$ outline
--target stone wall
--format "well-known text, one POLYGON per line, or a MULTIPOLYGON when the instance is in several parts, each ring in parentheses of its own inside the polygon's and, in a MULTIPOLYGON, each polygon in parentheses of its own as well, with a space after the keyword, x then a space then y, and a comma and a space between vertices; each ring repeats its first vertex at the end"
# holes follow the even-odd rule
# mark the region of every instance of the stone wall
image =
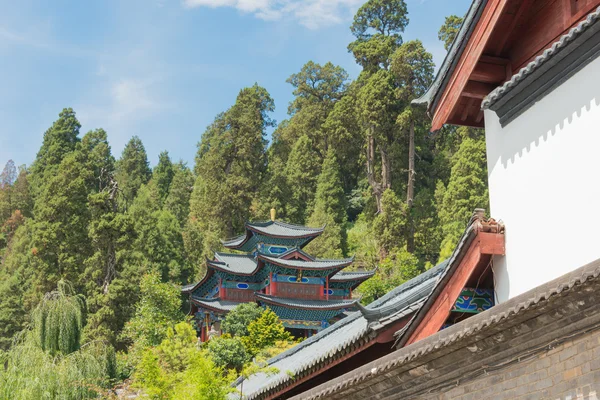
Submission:
POLYGON ((515 363, 504 368, 490 373, 485 376, 465 383, 441 393, 433 394, 418 398, 432 400, 515 399, 519 400, 532 399, 571 400, 595 400, 600 399, 600 332, 597 331, 564 343, 551 350, 539 354, 532 359, 515 363))

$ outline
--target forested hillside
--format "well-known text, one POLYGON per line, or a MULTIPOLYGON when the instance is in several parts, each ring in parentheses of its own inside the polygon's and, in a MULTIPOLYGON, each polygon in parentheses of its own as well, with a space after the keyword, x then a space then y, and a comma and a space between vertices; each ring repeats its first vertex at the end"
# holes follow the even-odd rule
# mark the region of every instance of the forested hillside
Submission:
MULTIPOLYGON (((410 20, 404 0, 369 0, 358 12, 350 29, 355 39, 347 47, 363 70, 354 81, 340 66, 309 61, 286 81, 293 87, 294 99, 288 106, 288 118, 276 124, 270 116, 276 104, 266 89, 257 85, 241 89, 230 108, 219 114, 203 133, 198 131, 198 148, 194 166, 170 158, 166 151, 160 154, 158 165, 151 167, 141 139, 134 135, 120 155, 113 154, 104 129, 81 132, 75 111, 66 107, 44 134, 37 156, 31 165, 17 167, 9 160, 0 177, 0 349, 8 350, 15 334, 32 325, 32 312, 48 292, 54 291, 61 280, 70 282, 69 290, 84 295, 87 311, 81 333, 81 343, 103 342, 125 351, 136 341, 135 329, 125 327, 140 320, 145 278, 154 276, 157 284, 182 285, 203 277, 204 258, 221 249, 220 240, 243 232, 245 220, 269 220, 269 210, 274 207, 280 220, 312 226, 327 226, 325 234, 310 244, 309 252, 322 257, 356 256, 357 266, 370 269, 379 266, 376 276, 358 289, 366 303, 449 256, 475 207, 488 208, 485 144, 482 130, 447 127, 433 135, 429 131, 429 119, 422 109, 411 107, 411 101, 422 95, 433 80, 435 67, 431 55, 420 41, 404 41, 402 35, 410 20), (274 131, 269 142, 266 133, 272 126, 274 131)), ((460 18, 449 17, 439 33, 447 48, 460 25, 460 18)), ((164 334, 151 343, 158 346, 164 334)))

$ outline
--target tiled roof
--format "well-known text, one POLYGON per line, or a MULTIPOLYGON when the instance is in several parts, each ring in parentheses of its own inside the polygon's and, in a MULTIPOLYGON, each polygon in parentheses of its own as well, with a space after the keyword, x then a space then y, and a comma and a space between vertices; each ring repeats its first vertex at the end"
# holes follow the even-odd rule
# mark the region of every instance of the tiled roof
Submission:
POLYGON ((489 109, 529 76, 549 62, 555 57, 559 56, 561 52, 571 43, 587 31, 591 27, 600 21, 600 6, 595 11, 589 14, 586 19, 581 22, 562 37, 549 48, 522 69, 509 80, 491 92, 482 102, 482 109, 489 109))
POLYGON ((425 357, 429 354, 479 334, 483 335, 485 330, 492 330, 504 322, 508 323, 524 314, 538 310, 543 310, 544 305, 556 298, 558 302, 559 296, 568 296, 570 291, 582 286, 581 290, 593 291, 600 277, 600 259, 572 272, 515 297, 503 303, 454 325, 416 343, 398 350, 377 360, 364 365, 346 374, 336 378, 294 398, 310 400, 328 398, 339 392, 343 392, 348 388, 370 379, 376 380, 380 377, 388 375, 395 369, 399 368, 408 363, 417 363, 420 357, 425 357))
POLYGON ((215 260, 207 260, 208 264, 213 267, 233 274, 247 275, 251 275, 257 270, 257 262, 253 255, 222 253, 215 253, 215 260))
POLYGON ((363 280, 367 279, 371 277, 375 274, 376 270, 370 271, 342 271, 338 272, 330 278, 330 282, 341 282, 359 280, 363 280))
POLYGON ((264 261, 285 267, 300 269, 312 270, 319 269, 329 269, 347 266, 353 262, 354 258, 340 259, 336 260, 324 259, 316 259, 313 261, 295 260, 286 260, 276 257, 272 257, 260 254, 259 258, 264 261))
POLYGON ((471 5, 464 19, 463 23, 452 44, 432 84, 426 93, 420 98, 413 100, 412 104, 421 104, 426 106, 428 111, 435 108, 440 95, 446 86, 467 44, 470 39, 474 29, 477 24, 486 5, 489 0, 474 0, 471 5))
POLYGON ((236 302, 218 299, 203 299, 195 297, 192 297, 192 302, 196 303, 199 306, 207 308, 214 309, 220 311, 228 312, 234 309, 238 305, 241 303, 236 302))
POLYGON ((276 374, 268 376, 262 373, 255 375, 244 381, 244 393, 246 399, 254 399, 271 390, 289 383, 292 379, 287 372, 292 372, 298 379, 306 372, 320 364, 327 363, 339 357, 348 348, 356 346, 365 341, 369 333, 388 325, 393 320, 401 318, 414 312, 432 290, 439 276, 447 264, 443 263, 398 287, 366 307, 369 310, 387 309, 384 320, 371 322, 366 319, 361 312, 355 312, 289 350, 269 360, 269 364, 280 371, 276 374))
POLYGON ((290 254, 297 252, 298 253, 306 257, 311 260, 315 260, 315 257, 307 253, 303 250, 299 248, 293 248, 283 253, 282 254, 277 256, 279 258, 283 258, 290 254))
POLYGON ((325 227, 317 228, 313 228, 277 221, 269 221, 265 222, 256 222, 248 223, 247 226, 250 229, 268 236, 273 236, 289 238, 297 238, 315 236, 320 235, 323 231, 325 227))
POLYGON ((267 303, 291 308, 310 309, 332 310, 352 307, 352 306, 356 304, 358 300, 314 300, 283 298, 256 293, 255 295, 258 300, 267 303))

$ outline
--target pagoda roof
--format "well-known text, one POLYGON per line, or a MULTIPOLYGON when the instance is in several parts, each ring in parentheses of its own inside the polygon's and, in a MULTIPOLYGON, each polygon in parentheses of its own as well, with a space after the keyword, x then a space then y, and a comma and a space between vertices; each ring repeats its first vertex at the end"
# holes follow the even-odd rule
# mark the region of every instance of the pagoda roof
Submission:
POLYGON ((258 265, 256 259, 253 255, 242 254, 220 253, 216 252, 214 260, 207 259, 208 266, 221 271, 236 275, 241 275, 250 276, 255 274, 258 268, 258 265))
POLYGON ((236 302, 232 301, 222 300, 218 298, 212 299, 208 299, 198 298, 193 296, 191 300, 195 304, 200 307, 220 312, 228 312, 234 309, 238 305, 242 303, 236 302))
POLYGON ((330 282, 338 282, 359 281, 363 281, 375 275, 376 269, 371 271, 340 271, 330 278, 330 282))
POLYGON ((210 279, 214 272, 214 271, 207 270, 203 278, 199 281, 195 283, 188 284, 181 287, 181 292, 186 293, 191 293, 193 292, 204 283, 209 279, 210 279))
MULTIPOLYGON (((365 308, 372 312, 368 320, 363 314, 365 306, 362 311, 353 312, 347 317, 343 319, 268 361, 268 365, 276 368, 281 372, 268 375, 261 372, 243 381, 244 390, 248 399, 254 399, 267 396, 267 394, 286 384, 291 379, 285 371, 291 371, 298 377, 304 377, 312 367, 335 359, 341 354, 345 354, 359 344, 361 340, 373 331, 378 331, 398 320, 414 313, 420 308, 435 286, 438 278, 449 263, 445 262, 406 282, 370 304, 365 308), (373 318, 377 312, 377 318, 373 318)), ((239 388, 240 380, 235 381, 239 388)))
POLYGON ((258 300, 268 304, 289 308, 319 310, 335 310, 347 308, 354 306, 359 300, 312 300, 293 298, 283 298, 261 294, 262 293, 254 293, 258 300))
POLYGON ((354 257, 343 259, 316 259, 313 261, 308 261, 293 259, 288 260, 277 257, 273 257, 260 254, 257 256, 261 260, 277 265, 288 268, 307 270, 317 270, 341 268, 350 265, 354 261, 354 257))
POLYGON ((225 247, 233 249, 237 249, 243 246, 253 235, 255 233, 274 238, 291 239, 300 239, 304 238, 311 239, 318 236, 323 232, 325 227, 317 228, 312 228, 300 225, 292 224, 279 221, 266 221, 264 222, 250 222, 245 225, 246 229, 245 233, 232 239, 223 241, 222 242, 225 247))

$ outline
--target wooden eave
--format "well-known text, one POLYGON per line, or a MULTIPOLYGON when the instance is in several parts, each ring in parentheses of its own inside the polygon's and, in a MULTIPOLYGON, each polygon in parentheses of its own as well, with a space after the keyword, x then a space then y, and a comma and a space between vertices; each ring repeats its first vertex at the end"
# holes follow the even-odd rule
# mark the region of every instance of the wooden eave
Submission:
POLYGON ((445 124, 479 127, 484 126, 481 102, 490 92, 511 78, 513 74, 525 66, 583 19, 600 4, 600 0, 488 0, 462 52, 457 54, 458 60, 447 80, 433 100, 429 110, 432 117, 432 131, 437 131, 445 124))

